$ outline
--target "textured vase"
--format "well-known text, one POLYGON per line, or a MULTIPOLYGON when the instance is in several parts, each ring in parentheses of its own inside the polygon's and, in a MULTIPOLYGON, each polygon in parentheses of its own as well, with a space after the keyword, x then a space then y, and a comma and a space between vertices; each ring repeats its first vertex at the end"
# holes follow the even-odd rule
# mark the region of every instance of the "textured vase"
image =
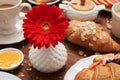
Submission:
POLYGON ((57 71, 62 68, 65 64, 67 60, 67 52, 65 46, 61 43, 57 43, 59 44, 54 47, 53 46, 49 46, 49 48, 47 48, 43 47, 39 49, 37 48, 31 47, 30 51, 29 52, 29 58, 31 63, 34 68, 41 72, 49 73, 57 71))

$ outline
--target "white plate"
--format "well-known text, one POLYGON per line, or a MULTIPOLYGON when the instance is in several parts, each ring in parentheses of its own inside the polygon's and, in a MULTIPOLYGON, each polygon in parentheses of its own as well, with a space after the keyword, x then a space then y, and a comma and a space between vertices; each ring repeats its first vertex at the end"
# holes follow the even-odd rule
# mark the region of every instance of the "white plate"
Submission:
MULTIPOLYGON (((28 0, 28 2, 29 2, 36 5, 40 5, 40 3, 38 3, 34 0, 28 0)), ((54 0, 56 1, 49 2, 46 4, 51 5, 59 2, 61 0, 54 0)))
POLYGON ((9 73, 0 71, 0 80, 22 80, 16 76, 13 75, 9 73))
MULTIPOLYGON (((14 33, 10 34, 1 34, 0 37, 0 44, 4 45, 5 44, 11 44, 20 42, 25 39, 23 33, 22 25, 23 23, 23 18, 19 20, 16 24, 16 30, 18 30, 14 33)), ((21 12, 20 15, 22 17, 26 14, 21 12)))
POLYGON ((65 80, 74 80, 76 74, 84 68, 86 68, 93 63, 94 56, 95 57, 99 55, 94 55, 83 59, 81 59, 74 64, 66 73, 64 79, 65 80))

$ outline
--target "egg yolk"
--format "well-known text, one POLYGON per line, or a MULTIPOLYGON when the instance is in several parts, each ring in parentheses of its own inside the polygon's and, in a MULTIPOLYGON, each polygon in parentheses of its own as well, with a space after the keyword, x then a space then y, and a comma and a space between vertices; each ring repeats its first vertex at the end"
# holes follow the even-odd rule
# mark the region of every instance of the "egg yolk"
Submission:
POLYGON ((1 53, 0 54, 0 68, 7 68, 12 67, 19 63, 22 59, 22 57, 20 53, 15 51, 5 51, 1 53))

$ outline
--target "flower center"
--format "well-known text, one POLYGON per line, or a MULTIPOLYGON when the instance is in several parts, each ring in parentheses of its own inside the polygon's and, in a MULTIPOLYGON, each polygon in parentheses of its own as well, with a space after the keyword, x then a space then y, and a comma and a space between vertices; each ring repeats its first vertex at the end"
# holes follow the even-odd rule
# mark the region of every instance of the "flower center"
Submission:
POLYGON ((48 30, 50 27, 48 23, 44 23, 46 24, 43 24, 43 28, 44 30, 48 30))

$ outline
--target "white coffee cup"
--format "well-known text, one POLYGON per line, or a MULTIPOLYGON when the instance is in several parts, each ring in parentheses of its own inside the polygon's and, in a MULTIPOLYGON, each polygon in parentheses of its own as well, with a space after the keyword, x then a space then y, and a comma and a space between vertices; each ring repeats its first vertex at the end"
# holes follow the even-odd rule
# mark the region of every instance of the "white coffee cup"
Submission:
POLYGON ((0 0, 0 6, 3 5, 5 5, 3 6, 10 4, 8 5, 12 5, 14 6, 4 8, 0 7, 0 34, 10 34, 15 32, 16 30, 16 29, 15 25, 20 18, 19 13, 20 15, 21 10, 25 7, 29 9, 30 10, 32 8, 30 4, 26 3, 22 3, 22 0, 0 0))
POLYGON ((112 8, 112 32, 116 37, 120 38, 120 14, 118 14, 118 11, 120 11, 120 2, 115 4, 114 4, 112 8))

